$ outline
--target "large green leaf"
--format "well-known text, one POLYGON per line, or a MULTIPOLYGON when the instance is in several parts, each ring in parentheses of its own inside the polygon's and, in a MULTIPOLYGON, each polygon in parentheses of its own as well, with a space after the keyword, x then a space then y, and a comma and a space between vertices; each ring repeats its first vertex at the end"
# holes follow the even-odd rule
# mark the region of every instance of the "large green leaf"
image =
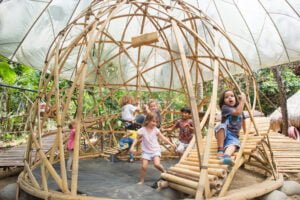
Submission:
POLYGON ((14 70, 12 69, 11 68, 9 64, 5 62, 0 62, 0 79, 1 77, 3 81, 7 83, 12 84, 16 81, 17 76, 14 70))

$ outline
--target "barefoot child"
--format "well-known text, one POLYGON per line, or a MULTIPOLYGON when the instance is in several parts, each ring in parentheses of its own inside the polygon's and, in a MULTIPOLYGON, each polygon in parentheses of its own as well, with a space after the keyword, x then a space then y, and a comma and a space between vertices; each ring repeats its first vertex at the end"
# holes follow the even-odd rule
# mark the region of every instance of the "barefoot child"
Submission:
POLYGON ((74 143, 75 137, 75 125, 76 127, 75 121, 73 121, 69 124, 70 134, 69 132, 69 137, 67 143, 67 148, 69 155, 69 157, 67 163, 67 171, 72 171, 72 167, 71 169, 73 158, 74 143))
POLYGON ((134 147, 140 139, 142 142, 142 164, 140 172, 140 180, 138 184, 143 184, 146 173, 148 167, 149 161, 153 160, 154 165, 159 171, 163 172, 165 171, 163 167, 160 163, 161 150, 160 145, 158 141, 158 138, 169 144, 173 147, 176 148, 175 144, 172 143, 164 136, 162 134, 156 126, 157 126, 157 121, 158 121, 157 117, 154 112, 153 114, 152 112, 147 114, 145 121, 142 128, 138 130, 138 138, 134 140, 130 150, 132 152, 134 151, 134 147))
POLYGON ((215 130, 217 140, 218 148, 218 157, 223 160, 223 164, 232 164, 231 155, 240 147, 239 132, 242 126, 245 133, 245 118, 243 114, 243 110, 246 99, 244 92, 238 98, 234 92, 230 90, 225 90, 222 94, 219 101, 219 105, 222 111, 222 115, 221 124, 216 127, 215 130))

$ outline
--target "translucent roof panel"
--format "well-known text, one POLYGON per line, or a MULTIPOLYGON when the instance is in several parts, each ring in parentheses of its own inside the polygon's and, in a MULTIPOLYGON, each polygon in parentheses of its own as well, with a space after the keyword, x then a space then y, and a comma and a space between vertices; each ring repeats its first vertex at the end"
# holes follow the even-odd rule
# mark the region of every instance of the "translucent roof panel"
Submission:
MULTIPOLYGON (((253 70, 299 60, 300 58, 300 2, 297 0, 254 0, 249 1, 241 0, 186 0, 185 2, 196 7, 199 11, 204 13, 221 27, 245 57, 253 70)), ((38 69, 43 69, 47 53, 56 36, 87 7, 93 2, 90 0, 74 0, 70 1, 52 0, 35 1, 33 0, 5 0, 0 3, 0 54, 19 62, 33 66, 38 69)), ((120 20, 114 20, 114 27, 106 27, 112 37, 118 40, 129 41, 132 36, 130 30, 136 29, 137 25, 142 23, 142 18, 135 18, 136 22, 131 22, 125 35, 121 35, 117 32, 112 31, 117 27, 124 27, 128 19, 120 18, 120 20)), ((236 59, 240 62, 239 58, 225 40, 221 39, 219 43, 222 47, 219 53, 234 60, 236 59)), ((208 31, 198 23, 199 29, 198 33, 208 44, 212 42, 208 31)), ((145 24, 144 32, 151 31, 153 25, 148 20, 145 24)), ((132 12, 130 7, 125 7, 120 11, 119 15, 132 12)), ((166 0, 161 2, 171 6, 178 4, 178 2, 166 0)), ((76 32, 73 28, 67 39, 71 39, 76 36, 76 32)), ((150 14, 153 15, 160 15, 153 9, 150 14)), ((111 1, 104 1, 103 3, 109 6, 111 1)), ((75 62, 68 67, 75 66, 75 62)), ((124 57, 124 62, 128 62, 124 57)), ((129 74, 135 72, 131 70, 129 74)))
POLYGON ((185 1, 197 7, 209 16, 226 31, 230 38, 238 47, 246 58, 253 70, 256 70, 263 67, 268 67, 299 60, 300 58, 300 1, 296 0, 253 0, 249 1, 241 0, 187 0, 185 1))

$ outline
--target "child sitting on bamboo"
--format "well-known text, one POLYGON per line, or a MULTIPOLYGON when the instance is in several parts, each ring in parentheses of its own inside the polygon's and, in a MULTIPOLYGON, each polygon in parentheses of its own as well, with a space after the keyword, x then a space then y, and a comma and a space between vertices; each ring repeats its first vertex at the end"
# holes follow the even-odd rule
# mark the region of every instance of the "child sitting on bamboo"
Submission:
MULTIPOLYGON (((130 149, 133 143, 134 139, 136 139, 137 135, 137 131, 135 130, 127 130, 125 135, 121 138, 119 142, 120 150, 121 152, 121 150, 129 148, 130 149)), ((131 152, 129 152, 129 162, 134 162, 134 154, 131 152)))
POLYGON ((135 122, 135 116, 134 114, 140 110, 139 106, 139 102, 138 101, 136 106, 133 104, 135 103, 133 97, 129 95, 126 95, 122 97, 121 104, 121 119, 124 123, 126 131, 127 130, 135 130, 137 129, 137 125, 135 122))
POLYGON ((222 94, 219 100, 219 105, 222 111, 222 116, 221 123, 215 129, 215 133, 217 141, 218 146, 218 150, 217 155, 223 162, 225 164, 230 165, 234 163, 231 159, 231 155, 240 147, 239 132, 242 126, 245 133, 246 129, 245 122, 245 118, 243 114, 243 110, 246 99, 244 92, 239 97, 231 90, 225 90, 222 94))

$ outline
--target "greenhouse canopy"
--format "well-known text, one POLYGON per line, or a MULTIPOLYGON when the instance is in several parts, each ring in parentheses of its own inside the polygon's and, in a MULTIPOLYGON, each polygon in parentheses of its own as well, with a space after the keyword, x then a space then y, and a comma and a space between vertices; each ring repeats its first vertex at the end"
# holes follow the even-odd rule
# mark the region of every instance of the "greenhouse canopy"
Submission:
MULTIPOLYGON (((269 67, 277 65, 300 60, 300 2, 296 0, 253 0, 249 1, 239 0, 188 0, 184 2, 189 4, 205 16, 218 25, 226 34, 229 38, 224 39, 224 36, 219 36, 215 35, 219 47, 216 53, 239 63, 243 62, 232 45, 228 44, 229 39, 244 56, 249 64, 251 69, 255 71, 264 67, 269 67)), ((0 3, 0 54, 6 56, 14 61, 26 64, 42 70, 45 65, 46 56, 54 40, 65 27, 69 24, 93 2, 89 0, 82 1, 78 0, 67 1, 53 0, 34 1, 32 0, 5 0, 0 3)), ((211 31, 207 31, 203 24, 199 23, 197 25, 202 39, 208 44, 212 43, 211 31)), ((121 37, 117 31, 125 21, 120 20, 114 24, 109 25, 110 33, 115 33, 115 37, 121 37)), ((175 17, 178 12, 175 8, 181 1, 169 1, 157 1, 163 4, 168 5, 173 8, 172 12, 175 17)), ((129 41, 133 37, 139 35, 139 29, 132 28, 127 34, 125 39, 129 41)), ((153 72, 156 80, 162 80, 168 73, 160 69, 160 71, 153 72)), ((66 39, 71 41, 80 31, 72 28, 66 39)), ((142 22, 137 19, 131 27, 137 27, 142 22)), ((235 70, 234 63, 233 67, 229 67, 232 73, 238 73, 242 71, 235 70)), ((151 28, 146 23, 144 32, 151 32, 151 28)), ((155 62, 160 60, 159 56, 149 58, 155 62)), ((124 14, 130 12, 130 8, 123 7, 124 14)), ((71 60, 68 65, 68 69, 71 69, 74 64, 71 60)), ((71 77, 71 72, 62 75, 66 78, 71 77)), ((212 75, 207 75, 204 79, 210 79, 212 75)), ((109 1, 103 1, 104 4, 110 5, 109 1)), ((114 50, 107 48, 106 53, 114 50)), ((69 60, 76 59, 70 55, 69 60)), ((204 61, 208 66, 210 61, 204 61)), ((126 69, 129 74, 131 69, 126 69)), ((121 61, 126 64, 127 60, 121 61)), ((158 14, 153 11, 153 15, 158 14)), ((168 84, 167 80, 166 83, 159 84, 168 84)), ((170 32, 170 37, 173 37, 170 32)))

